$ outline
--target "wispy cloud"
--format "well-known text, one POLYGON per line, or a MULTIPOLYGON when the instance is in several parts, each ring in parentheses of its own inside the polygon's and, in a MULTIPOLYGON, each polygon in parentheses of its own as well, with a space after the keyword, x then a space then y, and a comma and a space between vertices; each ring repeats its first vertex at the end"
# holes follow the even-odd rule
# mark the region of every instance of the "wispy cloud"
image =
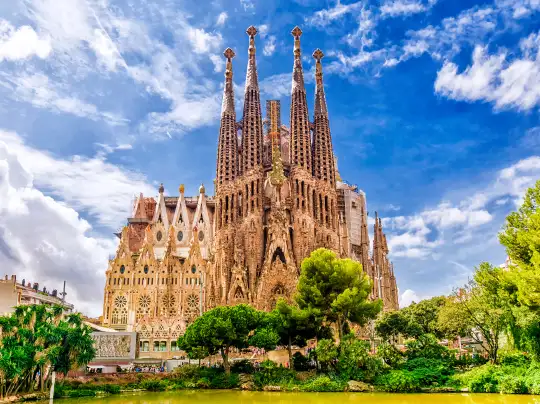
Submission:
POLYGON ((216 23, 217 26, 223 26, 227 20, 228 19, 228 15, 227 12, 223 11, 218 16, 216 23))
POLYGON ((312 16, 306 18, 306 22, 311 25, 321 28, 323 28, 335 21, 336 21, 344 17, 345 15, 353 13, 362 9, 364 5, 364 1, 361 1, 349 4, 343 4, 338 0, 335 6, 315 12, 312 16))

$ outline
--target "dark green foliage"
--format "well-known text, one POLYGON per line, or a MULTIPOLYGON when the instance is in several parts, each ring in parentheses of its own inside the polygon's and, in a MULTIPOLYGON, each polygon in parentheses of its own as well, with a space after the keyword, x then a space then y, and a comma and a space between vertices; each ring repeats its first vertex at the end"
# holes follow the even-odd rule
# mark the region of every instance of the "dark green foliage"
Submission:
POLYGON ((290 384, 296 382, 296 372, 292 370, 279 366, 274 362, 269 360, 264 360, 260 365, 260 370, 253 375, 253 380, 255 384, 259 389, 267 385, 277 385, 290 384))
POLYGON ((164 381, 159 379, 147 379, 142 381, 140 387, 143 389, 150 391, 162 391, 166 390, 168 384, 164 381))
MULTIPOLYGON (((16 306, 14 313, 8 316, 0 317, 0 397, 11 394, 15 391, 22 393, 32 391, 36 384, 33 380, 38 373, 43 377, 46 370, 54 368, 59 372, 66 373, 73 368, 86 365, 95 355, 91 333, 91 329, 84 324, 80 315, 76 314, 63 315, 63 309, 59 306, 38 305, 16 306)), ((37 385, 46 388, 44 377, 37 385)))
POLYGON ((226 373, 230 374, 230 367, 228 359, 230 347, 240 348, 246 348, 250 342, 250 336, 252 339, 251 343, 255 345, 260 342, 265 348, 270 344, 268 340, 272 333, 269 329, 264 331, 264 338, 253 339, 253 334, 265 321, 266 313, 258 311, 252 307, 246 304, 242 304, 234 306, 220 306, 206 312, 195 320, 186 330, 185 334, 179 338, 178 343, 180 348, 188 352, 203 347, 212 355, 219 353, 223 359, 223 363, 226 373))
POLYGON ((120 394, 121 390, 120 386, 112 384, 107 384, 103 386, 103 391, 108 393, 111 394, 120 394))
POLYGON ((310 369, 311 369, 311 367, 309 363, 310 362, 309 358, 308 358, 300 353, 301 352, 296 352, 293 356, 293 361, 294 369, 298 371, 306 371, 310 369))
POLYGON ((341 376, 347 380, 371 381, 382 372, 383 366, 382 361, 377 357, 371 355, 369 342, 357 339, 353 334, 347 334, 341 341, 339 348, 339 352, 337 364, 337 370, 341 376))
POLYGON ((526 380, 523 376, 517 376, 507 375, 509 376, 504 376, 500 379, 499 384, 499 391, 504 394, 524 394, 528 393, 528 389, 527 385, 526 380))
POLYGON ((301 387, 302 391, 311 392, 337 392, 344 391, 347 383, 342 380, 336 379, 332 380, 328 375, 322 375, 310 380, 301 387))
POLYGON ((420 379, 412 372, 405 370, 393 370, 388 373, 377 378, 376 381, 377 388, 383 391, 404 393, 420 391, 421 387, 420 379))
POLYGON ((350 259, 339 259, 334 252, 321 248, 311 253, 311 255, 302 262, 300 278, 297 287, 298 292, 296 300, 300 308, 318 311, 326 322, 332 322, 336 324, 339 337, 343 336, 348 321, 362 325, 366 324, 368 320, 375 318, 382 308, 381 300, 372 301, 368 298, 371 291, 371 283, 369 277, 363 272, 361 264, 350 259))
POLYGON ((406 360, 405 355, 398 349, 394 345, 387 343, 381 343, 377 348, 377 355, 386 365, 391 367, 396 368, 406 360))
POLYGON ((241 361, 236 361, 232 364, 231 368, 231 372, 240 374, 241 373, 246 373, 250 374, 254 372, 254 367, 252 362, 248 360, 239 360, 241 361))
POLYGON ((439 344, 437 339, 431 334, 425 334, 420 336, 416 339, 407 341, 406 344, 407 349, 406 354, 408 359, 422 358, 437 359, 448 361, 452 361, 455 356, 448 348, 439 344))

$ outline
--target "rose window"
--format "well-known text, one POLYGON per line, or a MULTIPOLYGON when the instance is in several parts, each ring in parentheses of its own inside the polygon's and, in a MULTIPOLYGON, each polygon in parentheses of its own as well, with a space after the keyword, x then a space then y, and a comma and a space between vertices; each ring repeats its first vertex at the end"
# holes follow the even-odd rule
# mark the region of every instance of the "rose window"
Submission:
POLYGON ((119 308, 123 308, 127 306, 127 298, 124 296, 117 296, 114 301, 114 303, 115 307, 119 308))
POLYGON ((169 315, 171 316, 176 314, 176 300, 175 296, 168 294, 167 294, 163 296, 162 301, 163 306, 161 310, 162 314, 165 315, 169 315))
POLYGON ((186 302, 186 316, 188 320, 192 320, 193 319, 199 315, 199 301, 200 303, 199 296, 192 294, 188 296, 186 302))

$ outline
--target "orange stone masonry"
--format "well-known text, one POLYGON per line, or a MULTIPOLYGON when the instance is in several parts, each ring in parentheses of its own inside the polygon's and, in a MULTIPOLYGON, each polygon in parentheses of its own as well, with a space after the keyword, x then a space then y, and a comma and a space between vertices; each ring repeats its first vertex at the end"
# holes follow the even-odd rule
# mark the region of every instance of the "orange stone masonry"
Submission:
POLYGON ((302 65, 300 42, 302 31, 296 26, 292 31, 294 41, 290 117, 290 129, 281 124, 279 100, 267 100, 266 117, 263 121, 256 63, 256 27, 247 28, 249 48, 242 121, 236 122, 233 82, 233 49, 227 48, 224 53, 226 66, 216 165, 215 195, 209 196, 202 184, 196 197, 186 197, 181 184, 178 196, 165 196, 163 184, 156 198, 140 195, 134 204, 132 216, 121 232, 119 247, 107 270, 103 311, 103 324, 116 329, 139 332, 139 349, 154 357, 163 357, 163 347, 172 355, 177 350, 176 340, 190 322, 203 312, 216 306, 248 303, 260 309, 271 310, 280 297, 291 299, 296 288, 302 260, 317 248, 324 247, 335 251, 337 255, 359 261, 373 283, 371 298, 382 298, 386 310, 398 309, 398 290, 381 219, 375 216, 373 247, 370 253, 365 194, 340 180, 334 155, 323 81, 322 51, 318 49, 312 54, 315 60, 315 89, 314 120, 310 122, 302 65), (153 354, 155 346, 160 353, 153 354))

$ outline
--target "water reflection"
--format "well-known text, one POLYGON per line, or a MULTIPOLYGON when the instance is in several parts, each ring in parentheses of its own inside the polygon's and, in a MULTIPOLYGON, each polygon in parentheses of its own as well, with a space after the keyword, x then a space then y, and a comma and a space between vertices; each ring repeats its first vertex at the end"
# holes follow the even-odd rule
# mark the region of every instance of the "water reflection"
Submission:
POLYGON ((55 400, 58 404, 124 404, 262 404, 270 403, 275 404, 324 404, 328 403, 335 404, 540 404, 540 396, 529 396, 486 394, 391 394, 375 393, 371 394, 361 393, 293 393, 222 391, 180 391, 167 393, 148 393, 121 395, 96 398, 55 400))

